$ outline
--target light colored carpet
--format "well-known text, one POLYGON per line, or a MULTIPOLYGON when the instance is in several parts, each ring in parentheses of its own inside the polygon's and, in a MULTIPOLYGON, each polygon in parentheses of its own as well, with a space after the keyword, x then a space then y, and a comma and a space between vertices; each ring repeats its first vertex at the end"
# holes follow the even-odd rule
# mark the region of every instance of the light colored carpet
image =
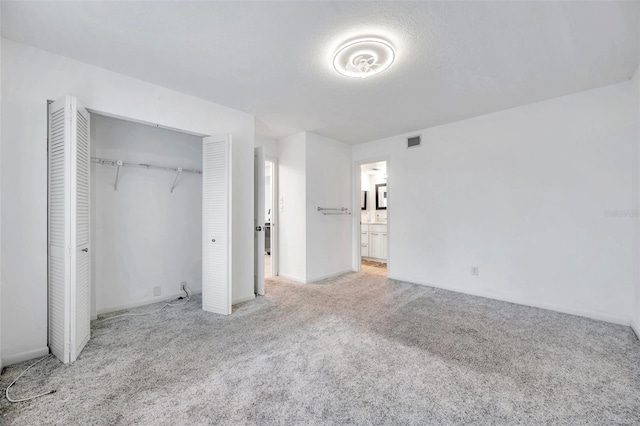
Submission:
MULTIPOLYGON (((268 280, 267 295, 236 307, 232 316, 223 317, 201 311, 199 298, 193 298, 190 305, 147 317, 130 317, 92 325, 92 338, 76 363, 65 366, 52 358, 33 369, 11 390, 14 398, 53 388, 59 392, 31 402, 11 405, 4 398, 0 403, 0 425, 61 424, 120 425, 267 424, 640 424, 640 345, 630 328, 563 314, 399 282, 363 271, 314 284, 298 285, 279 278, 268 280)), ((29 362, 9 367, 0 382, 3 389, 29 362)))

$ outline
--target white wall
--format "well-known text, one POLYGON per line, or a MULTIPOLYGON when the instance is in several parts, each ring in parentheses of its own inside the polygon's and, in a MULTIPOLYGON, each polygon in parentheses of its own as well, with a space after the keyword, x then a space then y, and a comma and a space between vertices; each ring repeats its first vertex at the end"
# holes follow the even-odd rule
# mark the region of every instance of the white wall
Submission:
MULTIPOLYGON (((263 146, 264 148, 265 157, 277 158, 279 154, 278 153, 278 141, 274 139, 264 136, 256 134, 255 139, 255 147, 263 146)), ((273 172, 265 177, 265 220, 271 216, 268 212, 273 206, 271 206, 271 179, 273 179, 273 172)))
POLYGON ((278 157, 278 141, 274 139, 264 136, 255 134, 255 139, 255 143, 254 141, 256 147, 260 146, 264 146, 265 156, 272 157, 278 157))
POLYGON ((629 325, 634 309, 634 289, 638 283, 636 239, 638 235, 637 198, 634 192, 638 157, 637 116, 630 81, 433 128, 422 130, 423 147, 406 149, 406 134, 353 146, 353 161, 388 156, 390 277, 397 279, 563 311, 629 325), (479 265, 479 277, 471 276, 470 267, 479 265))
MULTIPOLYGON (((176 174, 167 171, 126 168, 120 169, 118 189, 114 190, 115 167, 91 164, 92 241, 93 315, 137 305, 149 303, 182 293, 181 282, 185 280, 192 291, 202 290, 202 175, 182 173, 173 193, 169 192, 176 174), (155 286, 161 287, 161 296, 154 297, 155 286)), ((91 156, 141 163, 202 170, 202 138, 146 125, 92 114, 91 121, 91 156)))
POLYGON ((279 275, 301 282, 306 282, 306 183, 307 176, 306 167, 306 133, 299 133, 278 141, 278 198, 279 220, 279 275))
POLYGON ((110 115, 124 117, 148 123, 158 123, 168 128, 180 129, 203 135, 233 134, 232 182, 233 246, 232 253, 233 299, 243 299, 253 294, 253 173, 254 117, 216 104, 11 41, 2 39, 2 189, 2 317, 3 356, 5 363, 15 362, 45 354, 47 350, 47 157, 46 145, 47 100, 57 99, 67 94, 75 95, 87 108, 110 115))
POLYGON ((351 234, 352 226, 351 216, 343 215, 334 215, 326 216, 317 211, 317 207, 346 207, 351 209, 352 204, 351 185, 352 181, 351 158, 351 146, 341 142, 307 132, 306 137, 307 146, 306 157, 306 214, 307 218, 306 229, 306 281, 310 282, 347 272, 352 270, 351 258, 352 246, 351 234))
POLYGON ((325 216, 318 212, 317 207, 348 207, 352 206, 351 189, 351 149, 349 145, 307 132, 303 132, 283 139, 278 142, 279 154, 279 192, 280 222, 279 237, 279 274, 302 283, 307 283, 352 270, 351 261, 351 216, 325 216))

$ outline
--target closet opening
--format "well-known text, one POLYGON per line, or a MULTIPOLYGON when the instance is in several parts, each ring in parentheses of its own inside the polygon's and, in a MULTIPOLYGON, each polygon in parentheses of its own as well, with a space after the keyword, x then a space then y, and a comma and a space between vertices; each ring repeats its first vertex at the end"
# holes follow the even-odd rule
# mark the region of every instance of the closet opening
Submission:
POLYGON ((388 250, 388 213, 389 205, 387 193, 387 161, 379 161, 360 165, 360 251, 360 269, 374 274, 387 276, 388 250))
POLYGON ((108 319, 159 313, 167 306, 181 306, 189 302, 192 294, 203 293, 200 305, 204 311, 227 315, 232 313, 231 259, 231 134, 210 136, 160 127, 89 110, 74 96, 67 95, 55 101, 48 101, 47 126, 48 185, 47 198, 47 234, 48 346, 52 353, 64 363, 74 362, 90 338, 90 322, 102 314, 181 298, 180 303, 166 303, 160 310, 109 316, 108 319))
POLYGON ((192 294, 201 292, 202 284, 203 183, 202 178, 203 156, 203 137, 108 116, 91 113, 90 174, 91 246, 91 315, 93 320, 102 314, 178 298, 185 295, 183 285, 192 294))

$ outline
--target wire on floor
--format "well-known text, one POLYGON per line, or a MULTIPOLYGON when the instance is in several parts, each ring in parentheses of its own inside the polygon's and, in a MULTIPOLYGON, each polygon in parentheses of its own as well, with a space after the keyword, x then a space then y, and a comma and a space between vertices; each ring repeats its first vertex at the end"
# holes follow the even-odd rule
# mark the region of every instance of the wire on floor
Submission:
POLYGON ((52 355, 50 354, 43 357, 38 360, 25 369, 22 373, 16 377, 6 389, 5 394, 7 400, 12 403, 16 403, 23 402, 31 400, 47 395, 52 394, 56 392, 56 390, 52 390, 47 392, 44 392, 40 394, 26 398, 18 399, 14 399, 10 397, 9 392, 10 388, 17 382, 17 380, 33 367, 42 361, 50 357, 52 355))
POLYGON ((186 294, 186 296, 182 296, 178 298, 173 301, 169 302, 164 305, 159 309, 152 311, 140 313, 127 313, 111 316, 97 321, 102 322, 118 318, 132 316, 144 316, 161 312, 168 307, 176 307, 186 305, 190 300, 190 295, 188 291, 183 288, 183 290, 186 294), (185 300, 180 303, 174 303, 181 300, 185 300))

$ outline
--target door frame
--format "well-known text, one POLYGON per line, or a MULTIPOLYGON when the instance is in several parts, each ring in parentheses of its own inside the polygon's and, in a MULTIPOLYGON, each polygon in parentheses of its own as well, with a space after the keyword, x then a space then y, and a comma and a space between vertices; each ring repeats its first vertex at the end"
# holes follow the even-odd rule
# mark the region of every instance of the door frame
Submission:
POLYGON ((264 146, 254 146, 254 158, 253 163, 254 179, 254 190, 253 194, 254 204, 253 214, 254 218, 254 231, 254 245, 253 249, 254 253, 253 275, 254 279, 254 294, 257 296, 263 296, 265 291, 265 271, 264 260, 266 233, 266 229, 265 224, 266 220, 265 211, 265 169, 266 163, 264 146))
MULTIPOLYGON (((387 176, 387 204, 392 206, 392 188, 390 176, 390 160, 389 156, 378 156, 352 162, 353 168, 352 209, 353 214, 352 239, 352 267, 355 272, 361 271, 361 211, 360 202, 361 180, 361 166, 367 164, 384 161, 386 162, 387 176)), ((387 210, 387 277, 391 278, 391 266, 392 254, 390 248, 392 215, 393 207, 387 210)))

